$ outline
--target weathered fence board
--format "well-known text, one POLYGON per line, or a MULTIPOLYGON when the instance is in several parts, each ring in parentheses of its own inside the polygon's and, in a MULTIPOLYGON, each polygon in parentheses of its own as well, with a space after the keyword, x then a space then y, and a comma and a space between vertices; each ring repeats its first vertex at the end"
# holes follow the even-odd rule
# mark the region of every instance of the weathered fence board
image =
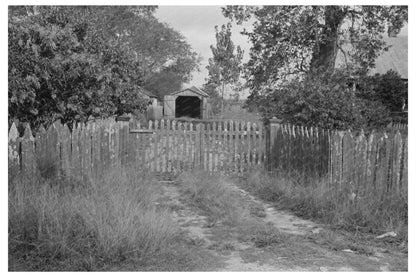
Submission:
POLYGON ((8 141, 8 171, 9 179, 13 179, 19 175, 20 169, 20 145, 21 139, 19 138, 19 134, 16 126, 13 122, 9 132, 8 141))
POLYGON ((370 195, 376 197, 386 197, 391 194, 407 195, 408 169, 408 139, 400 131, 394 134, 376 133, 353 135, 350 131, 342 132, 287 124, 273 123, 265 129, 262 124, 238 121, 202 123, 195 124, 167 120, 149 121, 147 129, 141 129, 141 122, 132 122, 108 120, 100 120, 83 124, 74 124, 71 132, 67 126, 56 122, 46 130, 42 126, 36 133, 35 139, 28 124, 21 138, 16 127, 13 123, 9 133, 9 176, 23 175, 30 178, 45 177, 61 174, 75 178, 85 178, 102 176, 108 169, 129 165, 155 172, 163 172, 177 173, 185 170, 202 169, 210 171, 242 172, 266 163, 268 169, 280 172, 300 174, 307 177, 327 177, 328 183, 336 188, 361 197, 370 195))

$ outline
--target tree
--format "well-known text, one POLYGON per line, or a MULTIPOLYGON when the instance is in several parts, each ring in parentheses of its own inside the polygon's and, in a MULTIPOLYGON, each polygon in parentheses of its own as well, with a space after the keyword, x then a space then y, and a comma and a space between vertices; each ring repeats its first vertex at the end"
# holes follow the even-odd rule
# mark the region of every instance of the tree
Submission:
POLYGON ((181 89, 184 82, 179 74, 168 69, 166 69, 152 75, 146 82, 144 87, 148 90, 152 92, 162 101, 164 95, 177 91, 181 89))
POLYGON ((22 7, 10 6, 9 11, 9 118, 31 123, 35 128, 41 124, 49 124, 58 119, 65 122, 84 121, 90 116, 109 116, 130 112, 135 113, 144 111, 148 102, 140 93, 140 88, 154 75, 168 68, 174 71, 182 81, 189 80, 191 71, 197 66, 197 56, 186 42, 181 34, 159 21, 152 15, 156 7, 104 6, 34 6, 22 7))
POLYGON ((289 81, 282 84, 279 88, 273 89, 263 97, 255 98, 256 104, 262 114, 266 118, 270 118, 276 116, 286 122, 308 126, 314 126, 331 129, 357 129, 361 128, 368 129, 386 126, 389 121, 389 115, 388 110, 381 102, 362 98, 358 96, 350 84, 350 80, 348 72, 341 70, 337 70, 333 73, 321 72, 307 75, 305 78, 298 76, 289 81))
POLYGON ((374 77, 376 85, 375 88, 375 93, 378 99, 393 113, 400 113, 407 110, 408 102, 408 89, 407 84, 402 80, 397 72, 390 70, 382 75, 377 74, 374 77))
POLYGON ((357 89, 359 97, 370 101, 376 101, 380 102, 388 109, 390 118, 396 120, 407 121, 408 92, 408 87, 406 82, 402 80, 399 74, 393 70, 389 70, 384 74, 377 74, 373 76, 367 76, 362 78, 357 81, 357 89))
POLYGON ((232 20, 236 20, 238 24, 250 19, 254 20, 252 32, 246 30, 242 33, 248 36, 253 45, 250 52, 250 59, 245 66, 245 73, 248 85, 253 92, 263 88, 276 86, 290 76, 317 71, 334 71, 336 57, 338 52, 345 56, 348 64, 358 66, 357 70, 364 72, 374 66, 374 62, 380 52, 389 49, 382 39, 382 34, 388 30, 392 32, 398 32, 407 20, 407 6, 262 6, 228 6, 223 9, 223 15, 232 20))
POLYGON ((243 56, 243 52, 238 45, 235 54, 234 51, 235 47, 231 39, 231 24, 222 25, 220 32, 217 25, 215 26, 216 36, 216 48, 211 44, 211 50, 213 54, 213 57, 209 59, 209 64, 207 67, 209 76, 207 80, 207 85, 211 84, 217 87, 221 86, 221 94, 222 98, 221 107, 221 114, 223 114, 224 90, 225 85, 235 83, 239 80, 241 69, 241 63, 243 56))

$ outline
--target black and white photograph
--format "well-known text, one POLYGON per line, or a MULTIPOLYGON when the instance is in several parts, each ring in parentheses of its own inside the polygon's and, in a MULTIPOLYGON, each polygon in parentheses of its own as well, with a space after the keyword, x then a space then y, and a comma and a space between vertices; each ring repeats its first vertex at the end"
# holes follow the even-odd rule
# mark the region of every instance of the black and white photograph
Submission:
POLYGON ((345 5, 330 3, 251 2, 245 3, 167 3, 115 2, 26 4, 9 2, 3 6, 7 19, 8 49, 3 51, 4 83, 8 91, 8 106, 1 110, 8 113, 7 132, 7 192, 4 184, 4 235, 4 272, 250 272, 407 272, 414 267, 408 263, 409 205, 408 153, 409 145, 409 83, 409 6, 400 2, 345 5))

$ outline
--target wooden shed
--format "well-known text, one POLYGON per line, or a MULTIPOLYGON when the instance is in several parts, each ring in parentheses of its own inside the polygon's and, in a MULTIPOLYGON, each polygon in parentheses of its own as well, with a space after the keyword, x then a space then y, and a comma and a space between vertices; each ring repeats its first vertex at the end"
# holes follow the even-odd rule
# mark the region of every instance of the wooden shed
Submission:
POLYGON ((184 117, 193 118, 204 119, 208 118, 208 94, 202 90, 192 86, 191 88, 187 88, 180 91, 175 92, 168 94, 164 96, 164 116, 167 118, 177 118, 184 117))

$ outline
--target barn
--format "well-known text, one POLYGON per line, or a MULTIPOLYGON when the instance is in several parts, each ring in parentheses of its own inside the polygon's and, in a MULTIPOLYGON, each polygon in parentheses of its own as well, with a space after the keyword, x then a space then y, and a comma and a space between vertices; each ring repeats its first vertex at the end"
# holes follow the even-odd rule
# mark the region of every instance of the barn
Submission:
POLYGON ((202 90, 193 86, 188 88, 168 94, 164 96, 164 116, 171 119, 174 118, 187 118, 208 119, 208 94, 202 90))

